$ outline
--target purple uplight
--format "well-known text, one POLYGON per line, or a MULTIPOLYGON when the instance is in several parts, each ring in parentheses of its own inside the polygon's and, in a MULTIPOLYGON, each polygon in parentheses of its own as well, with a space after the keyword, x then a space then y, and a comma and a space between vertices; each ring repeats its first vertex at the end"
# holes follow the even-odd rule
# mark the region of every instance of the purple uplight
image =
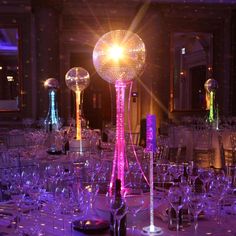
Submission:
POLYGON ((146 151, 151 152, 155 152, 157 147, 156 136, 156 116, 154 115, 149 115, 151 114, 147 115, 146 124, 146 151))

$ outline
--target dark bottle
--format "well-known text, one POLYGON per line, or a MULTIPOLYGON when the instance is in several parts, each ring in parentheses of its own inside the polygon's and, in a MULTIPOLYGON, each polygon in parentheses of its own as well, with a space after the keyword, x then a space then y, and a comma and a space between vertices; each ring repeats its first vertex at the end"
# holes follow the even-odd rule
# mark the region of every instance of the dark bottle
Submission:
POLYGON ((63 142, 62 147, 62 152, 63 154, 67 154, 67 153, 69 150, 69 140, 67 132, 68 131, 64 131, 63 139, 62 144, 63 142))
POLYGON ((116 179, 115 186, 114 200, 111 206, 112 211, 110 215, 110 233, 112 236, 116 235, 117 236, 125 236, 126 234, 126 213, 123 217, 120 222, 120 233, 118 233, 118 222, 116 219, 115 229, 114 228, 114 218, 113 213, 114 215, 115 210, 117 210, 117 215, 121 215, 125 213, 126 209, 125 209, 126 207, 124 203, 122 205, 123 200, 121 194, 121 183, 120 179, 116 179), (115 234, 114 235, 114 230, 115 230, 115 234))
POLYGON ((187 164, 185 164, 183 165, 184 169, 181 182, 186 183, 190 182, 189 181, 189 179, 187 169, 188 168, 187 164))

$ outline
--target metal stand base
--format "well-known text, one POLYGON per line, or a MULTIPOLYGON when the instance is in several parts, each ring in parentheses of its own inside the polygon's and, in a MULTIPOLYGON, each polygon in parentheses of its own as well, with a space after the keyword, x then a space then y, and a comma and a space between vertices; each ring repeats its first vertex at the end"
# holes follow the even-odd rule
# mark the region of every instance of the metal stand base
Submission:
POLYGON ((71 152, 75 152, 82 153, 89 150, 89 144, 88 140, 78 140, 74 139, 70 141, 69 146, 69 151, 71 152))
POLYGON ((146 226, 148 227, 143 227, 143 230, 141 234, 144 235, 150 235, 148 236, 152 235, 150 236, 162 235, 163 233, 162 229, 159 227, 154 226, 150 227, 152 226, 146 226))

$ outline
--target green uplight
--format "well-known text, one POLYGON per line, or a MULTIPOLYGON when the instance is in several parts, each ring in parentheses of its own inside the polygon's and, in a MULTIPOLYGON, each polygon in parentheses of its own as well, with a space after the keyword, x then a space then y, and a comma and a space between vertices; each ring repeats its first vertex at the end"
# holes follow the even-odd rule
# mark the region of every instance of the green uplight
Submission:
POLYGON ((214 93, 212 90, 210 93, 210 106, 209 117, 209 121, 211 124, 214 120, 214 93))

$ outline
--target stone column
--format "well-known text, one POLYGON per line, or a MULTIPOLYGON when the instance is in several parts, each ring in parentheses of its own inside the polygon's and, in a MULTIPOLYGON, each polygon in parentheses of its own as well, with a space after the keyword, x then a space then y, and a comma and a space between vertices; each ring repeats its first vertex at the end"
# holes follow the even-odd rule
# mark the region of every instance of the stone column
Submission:
POLYGON ((230 88, 230 107, 231 115, 235 116, 236 114, 236 102, 235 104, 236 98, 236 10, 233 10, 232 12, 231 25, 231 64, 231 69, 230 88))
MULTIPOLYGON (((48 106, 48 99, 47 92, 44 88, 43 84, 46 79, 50 77, 57 78, 60 82, 59 73, 59 26, 60 0, 44 0, 42 1, 32 1, 32 10, 34 18, 35 26, 35 48, 36 82, 36 90, 35 94, 37 102, 37 109, 36 113, 38 118, 45 117, 47 112, 48 106)), ((61 88, 60 87, 59 92, 61 88)))

